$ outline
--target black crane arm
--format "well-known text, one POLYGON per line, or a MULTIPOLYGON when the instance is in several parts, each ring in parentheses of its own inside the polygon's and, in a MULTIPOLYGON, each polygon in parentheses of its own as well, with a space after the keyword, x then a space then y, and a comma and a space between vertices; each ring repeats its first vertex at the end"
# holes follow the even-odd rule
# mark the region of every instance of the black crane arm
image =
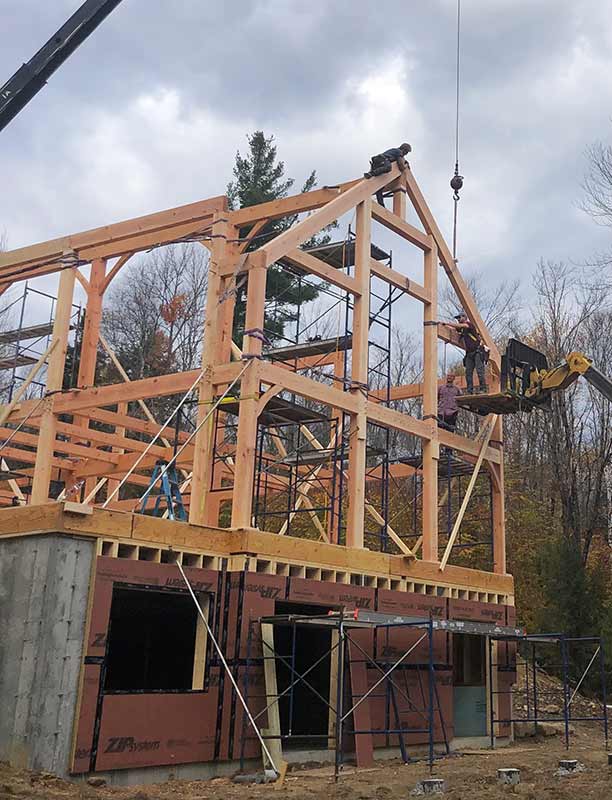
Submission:
POLYGON ((612 402, 612 381, 606 376, 594 367, 592 365, 584 374, 584 378, 602 394, 608 401, 612 402))
POLYGON ((86 39, 98 26, 119 4, 122 0, 87 0, 80 7, 67 21, 31 59, 20 67, 17 71, 0 89, 0 131, 6 127, 9 123, 41 89, 50 77, 58 68, 86 39))

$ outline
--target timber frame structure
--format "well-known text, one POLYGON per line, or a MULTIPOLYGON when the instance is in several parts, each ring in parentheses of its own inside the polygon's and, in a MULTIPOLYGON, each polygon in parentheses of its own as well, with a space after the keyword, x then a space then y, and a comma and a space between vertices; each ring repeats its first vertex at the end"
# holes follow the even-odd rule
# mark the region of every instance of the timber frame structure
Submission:
MULTIPOLYGON (((500 356, 410 169, 389 172, 234 211, 224 196, 0 254, 0 293, 19 281, 59 272, 59 291, 49 344, 0 411, 0 478, 4 477, 0 508, 0 642, 0 752, 2 761, 65 775, 103 774, 117 783, 212 775, 261 756, 257 741, 248 736, 234 687, 240 686, 254 715, 267 717, 265 735, 275 759, 289 758, 291 735, 281 702, 287 677, 265 650, 286 656, 285 633, 264 622, 282 615, 386 615, 386 632, 356 631, 345 655, 317 671, 317 697, 342 710, 344 692, 353 717, 340 726, 307 697, 289 696, 304 732, 354 755, 359 766, 371 763, 376 749, 406 745, 440 745, 488 732, 500 741, 512 736, 510 688, 516 679, 515 643, 493 642, 486 663, 485 641, 516 625, 513 577, 506 572, 501 417, 486 415, 472 438, 437 426, 438 339, 461 346, 454 329, 438 321, 438 276, 441 268, 490 351, 490 385, 499 383, 500 356), (104 293, 124 265, 137 253, 189 241, 210 250, 201 368, 132 381, 100 331, 104 293), (335 293, 346 312, 346 331, 332 340, 293 341, 289 348, 272 348, 266 337, 266 281, 279 268, 335 293), (383 307, 390 338, 390 306, 395 295, 413 305, 422 321, 422 382, 390 386, 390 346, 385 349, 384 387, 372 379, 372 321, 383 307), (136 513, 162 460, 176 466, 188 521, 136 513), (491 571, 476 562, 452 558, 464 546, 460 532, 468 505, 492 535, 491 571), (64 388, 75 281, 87 292, 76 387, 64 388), (357 220, 341 262, 307 243, 329 224, 351 213, 357 220), (375 224, 400 241, 423 278, 410 278, 371 241, 375 224), (413 480, 412 530, 394 521, 407 502, 399 491, 391 517, 387 495, 397 476, 413 480), (195 402, 189 425, 156 419, 146 401, 165 397, 170 407, 195 402), (106 350, 122 382, 95 386, 96 361, 100 348, 106 350), (401 666, 401 686, 374 693, 382 668, 392 662, 401 666), (283 524, 260 510, 271 497, 287 504, 283 524), (205 629, 195 614, 184 581, 209 617, 205 629), (28 387, 47 370, 43 397, 27 397, 28 387), (389 462, 390 435, 406 445, 402 458, 389 462), (267 223, 287 217, 294 223, 272 239, 267 223), (245 315, 241 348, 235 343, 238 297, 245 315), (425 621, 429 636, 402 623, 397 618, 425 621), (379 190, 392 199, 392 211, 371 200, 379 190), (488 480, 486 511, 474 489, 488 480), (398 400, 411 401, 412 415, 392 406, 398 400), (449 498, 467 486, 455 513, 449 498), (209 645, 213 635, 219 644, 219 659, 209 645), (310 528, 294 524, 298 513, 310 528)), ((293 627, 291 673, 312 677, 338 631, 293 627)))
MULTIPOLYGON (((189 522, 217 528, 222 501, 231 501, 231 529, 252 527, 256 461, 257 422, 269 402, 283 391, 344 416, 349 443, 348 463, 342 466, 348 500, 345 545, 356 550, 364 547, 364 519, 370 509, 366 496, 366 430, 369 423, 416 437, 422 444, 422 559, 445 567, 480 466, 491 478, 494 572, 505 574, 502 419, 489 415, 474 439, 441 429, 437 424, 437 338, 459 344, 455 331, 437 320, 438 267, 444 270, 461 303, 490 350, 492 378, 499 374, 500 356, 409 167, 402 173, 395 164, 389 174, 358 180, 235 211, 230 210, 224 196, 0 254, 0 289, 4 291, 17 281, 57 272, 61 274, 52 341, 43 358, 30 371, 33 380, 47 358, 46 394, 42 400, 22 399, 29 379, 1 411, 4 458, 20 462, 26 483, 31 480, 31 505, 48 502, 52 478, 64 487, 60 497, 120 510, 134 510, 134 501, 123 499, 117 489, 127 483, 146 488, 155 461, 172 457, 172 450, 145 403, 146 399, 180 394, 195 386, 199 398, 197 436, 179 435, 182 443, 177 462, 190 489, 189 522), (130 382, 113 355, 124 381, 115 385, 94 386, 100 329, 104 292, 132 255, 162 245, 197 240, 210 250, 209 278, 204 330, 202 369, 130 382), (267 269, 280 261, 349 295, 352 305, 351 357, 338 380, 337 352, 315 363, 336 363, 333 382, 302 374, 313 362, 313 358, 296 359, 292 367, 266 358, 264 326, 267 269), (390 388, 392 400, 422 396, 421 419, 395 410, 368 388, 368 334, 372 275, 412 298, 423 306, 423 383, 390 388), (441 445, 474 464, 473 477, 444 553, 440 552, 438 529, 438 464, 441 445), (331 266, 300 247, 331 223, 350 211, 356 215, 353 274, 331 266), (213 473, 215 434, 210 412, 229 385, 240 388, 234 454, 225 461, 234 485, 213 473), (375 221, 423 253, 423 280, 418 283, 372 257, 371 230, 375 221), (73 291, 76 279, 85 287, 87 303, 76 389, 62 390, 73 291), (231 339, 237 288, 247 277, 245 327, 241 350, 231 339), (275 238, 255 247, 268 221, 299 214, 301 220, 275 238), (372 202, 372 194, 380 189, 393 197, 393 211, 372 202), (128 404, 136 401, 145 412, 144 418, 128 414, 128 404), (420 225, 409 223, 407 210, 415 212, 420 225), (79 267, 92 264, 88 279, 79 267), (146 435, 155 437, 153 444, 142 441, 146 435)), ((411 560, 417 555, 392 528, 388 529, 396 551, 411 560)), ((19 479, 3 497, 5 505, 13 493, 23 498, 19 479)), ((335 541, 318 523, 321 539, 335 541)))

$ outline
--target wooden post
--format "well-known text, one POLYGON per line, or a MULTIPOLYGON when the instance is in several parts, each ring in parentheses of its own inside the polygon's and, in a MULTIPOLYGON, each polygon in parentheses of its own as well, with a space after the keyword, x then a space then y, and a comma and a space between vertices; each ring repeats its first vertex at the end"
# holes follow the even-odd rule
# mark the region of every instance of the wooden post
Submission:
MULTIPOLYGON (((57 343, 51 353, 47 372, 46 387, 47 394, 62 389, 75 279, 75 268, 63 270, 60 277, 57 303, 53 328, 52 341, 57 343)), ((54 395, 46 398, 41 416, 39 432, 39 440, 36 456, 31 499, 32 505, 48 502, 56 422, 53 409, 54 403, 54 395)))
POLYGON ((506 573, 505 511, 504 480, 503 447, 503 419, 501 414, 497 419, 492 436, 492 446, 499 450, 502 457, 499 464, 489 464, 489 469, 493 472, 492 479, 492 507, 493 529, 493 572, 501 574, 506 573))
MULTIPOLYGON (((108 479, 108 488, 107 490, 108 494, 112 494, 115 490, 119 483, 119 479, 108 479)), ((128 404, 124 402, 118 404, 117 409, 118 414, 127 415, 128 411, 128 404)), ((119 426, 115 426, 115 434, 124 438, 126 430, 125 427, 119 426)), ((125 453, 125 449, 121 448, 113 447, 113 452, 121 454, 125 453)), ((89 496, 91 490, 85 493, 89 496)), ((116 500, 120 500, 118 496, 116 500)))
POLYGON ((356 414, 351 415, 349 436, 348 487, 348 509, 346 543, 347 547, 364 548, 367 435, 367 419, 366 410, 369 355, 368 351, 370 300, 371 211, 371 199, 369 198, 356 207, 355 277, 360 293, 354 297, 352 329, 352 348, 350 393, 356 396, 360 408, 356 414))
POLYGON ((433 236, 429 236, 431 249, 424 256, 424 287, 430 294, 431 302, 424 305, 423 392, 423 417, 430 430, 431 438, 423 443, 423 511, 422 516, 423 560, 438 562, 438 470, 439 448, 437 418, 437 380, 438 365, 437 342, 437 322, 438 304, 437 300, 438 280, 438 251, 433 236))
POLYGON ((406 218, 406 209, 407 205, 406 200, 407 194, 403 184, 402 186, 395 189, 393 196, 393 213, 404 221, 406 218))
MULTIPOLYGON (((264 663, 265 697, 266 701, 268 724, 265 730, 265 736, 280 737, 281 730, 276 668, 276 655, 274 647, 274 628, 272 624, 261 623, 261 634, 264 663)), ((282 740, 278 737, 268 740, 267 746, 276 766, 280 769, 283 754, 282 749, 282 740)), ((263 756, 264 762, 268 761, 264 752, 263 756)), ((271 766, 265 762, 265 767, 271 766)))
MULTIPOLYGON (((199 386, 198 425, 203 420, 212 406, 215 388, 211 381, 212 370, 217 364, 220 346, 221 321, 223 317, 222 306, 219 301, 226 282, 219 276, 227 257, 227 239, 232 237, 233 226, 229 225, 219 212, 215 217, 212 231, 214 236, 208 274, 208 285, 203 340, 202 368, 204 372, 199 386)), ((195 439, 194 458, 191 485, 191 496, 189 514, 189 521, 193 524, 210 524, 210 510, 208 502, 212 478, 214 447, 214 413, 205 425, 199 429, 195 439)))
POLYGON ((232 506, 232 527, 247 527, 251 525, 254 480, 255 474, 255 459, 257 428, 257 414, 260 386, 260 365, 258 359, 262 352, 262 336, 264 325, 264 313, 267 272, 264 253, 256 252, 252 254, 251 267, 248 274, 247 299, 245 322, 245 331, 251 331, 243 336, 242 356, 251 359, 251 364, 241 380, 240 404, 238 425, 234 484, 232 506))
POLYGON ((91 270, 81 349, 77 384, 78 388, 85 388, 95 385, 95 373, 97 357, 97 351, 102 313, 103 294, 102 290, 106 269, 106 261, 102 259, 95 259, 91 265, 91 270))
MULTIPOLYGON (((80 353, 77 383, 77 388, 87 388, 95 385, 95 376, 102 311, 104 285, 106 269, 106 261, 102 259, 95 259, 91 265, 90 278, 87 290, 87 301, 80 353)), ((89 428, 89 417, 75 415, 73 420, 74 424, 85 429, 89 428)), ((95 485, 95 479, 90 479, 85 482, 84 495, 88 497, 95 485)), ((84 441, 75 438, 75 442, 84 441)), ((86 430, 82 435, 86 436, 86 430)))

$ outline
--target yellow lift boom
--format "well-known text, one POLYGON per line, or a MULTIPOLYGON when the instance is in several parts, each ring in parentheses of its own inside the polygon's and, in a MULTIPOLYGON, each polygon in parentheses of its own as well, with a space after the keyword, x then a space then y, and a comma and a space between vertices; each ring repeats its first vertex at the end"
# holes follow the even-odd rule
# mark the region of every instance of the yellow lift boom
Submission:
POLYGON ((612 402, 612 381, 594 367, 591 359, 579 352, 571 352, 561 364, 552 368, 548 367, 547 359, 541 352, 515 339, 510 339, 505 353, 502 357, 501 381, 502 391, 495 394, 464 395, 458 399, 459 406, 483 415, 490 413, 507 414, 523 411, 530 411, 535 408, 549 408, 552 392, 568 389, 581 375, 608 400, 612 402))

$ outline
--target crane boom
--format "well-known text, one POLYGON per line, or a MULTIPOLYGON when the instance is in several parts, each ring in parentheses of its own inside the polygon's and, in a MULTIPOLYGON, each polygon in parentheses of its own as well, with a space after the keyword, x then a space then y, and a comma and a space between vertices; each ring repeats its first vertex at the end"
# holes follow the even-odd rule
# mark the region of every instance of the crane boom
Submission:
POLYGON ((612 402, 612 382, 609 378, 592 366, 584 372, 584 378, 606 398, 607 400, 612 402))
POLYGON ((4 129, 9 123, 43 87, 51 76, 61 65, 87 38, 98 26, 119 4, 122 0, 87 0, 80 7, 29 61, 21 66, 15 73, 0 89, 0 131, 4 129))

